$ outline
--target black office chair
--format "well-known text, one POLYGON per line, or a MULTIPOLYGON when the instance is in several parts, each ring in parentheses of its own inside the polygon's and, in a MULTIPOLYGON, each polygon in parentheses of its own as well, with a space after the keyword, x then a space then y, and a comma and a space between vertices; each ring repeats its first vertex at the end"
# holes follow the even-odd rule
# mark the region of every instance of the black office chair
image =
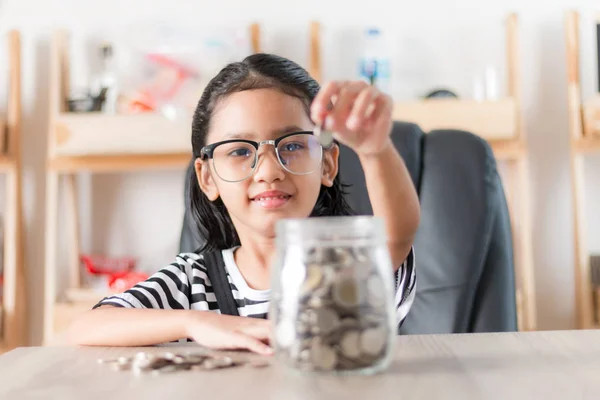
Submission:
MULTIPOLYGON (((415 302, 399 333, 406 334, 485 332, 516 331, 517 327, 512 237, 507 205, 491 148, 484 140, 470 133, 456 130, 435 131, 425 134, 414 124, 395 122, 392 134, 393 142, 403 157, 419 195, 421 206, 421 223, 414 243, 417 272, 417 292, 415 302)), ((372 214, 362 168, 355 152, 341 145, 340 156, 340 172, 343 182, 351 184, 348 201, 359 214, 372 214)), ((194 251, 203 242, 194 228, 189 213, 186 209, 181 237, 180 251, 194 251)))

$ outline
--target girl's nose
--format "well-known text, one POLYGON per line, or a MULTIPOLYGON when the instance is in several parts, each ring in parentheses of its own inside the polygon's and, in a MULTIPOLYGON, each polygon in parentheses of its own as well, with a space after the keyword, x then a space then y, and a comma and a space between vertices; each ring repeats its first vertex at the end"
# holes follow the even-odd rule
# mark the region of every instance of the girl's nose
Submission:
POLYGON ((262 146, 258 154, 258 164, 255 171, 254 178, 255 182, 267 182, 269 183, 278 180, 283 180, 285 177, 285 172, 277 157, 275 150, 272 146, 262 146))

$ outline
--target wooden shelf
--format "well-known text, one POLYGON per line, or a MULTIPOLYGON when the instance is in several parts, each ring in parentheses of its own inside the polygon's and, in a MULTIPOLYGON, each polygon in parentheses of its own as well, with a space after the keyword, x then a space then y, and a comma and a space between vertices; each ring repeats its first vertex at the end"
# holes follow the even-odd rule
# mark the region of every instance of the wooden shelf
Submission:
MULTIPOLYGON (((160 114, 111 115, 97 112, 91 113, 73 113, 66 110, 70 78, 69 34, 59 30, 53 35, 49 66, 50 72, 48 150, 46 162, 46 204, 44 286, 44 322, 43 343, 52 343, 76 315, 90 308, 109 293, 82 288, 80 256, 77 173, 82 171, 94 173, 123 172, 142 170, 175 169, 184 174, 192 158, 191 139, 191 117, 171 120, 160 114), (68 285, 71 289, 57 294, 58 257, 65 247, 68 261, 68 285), (59 219, 59 198, 64 198, 66 215, 59 219), (59 235, 68 235, 68 244, 61 249, 59 235)), ((260 43, 258 23, 249 27, 254 52, 258 52, 260 43)))
POLYGON ((191 120, 187 118, 173 121, 161 115, 155 114, 123 115, 109 115, 98 113, 60 113, 57 117, 54 124, 54 133, 50 145, 49 153, 50 157, 58 157, 132 155, 163 155, 185 153, 191 154, 191 136, 190 132, 191 120))
POLYGON ((600 135, 595 136, 591 136, 583 137, 576 139, 572 139, 572 148, 574 152, 579 153, 595 153, 600 152, 600 135))
POLYGON ((471 132, 487 140, 504 140, 516 138, 518 133, 518 111, 516 101, 512 98, 504 98, 497 101, 482 101, 454 99, 432 99, 409 102, 400 102, 395 104, 393 113, 394 119, 415 123, 426 132, 439 129, 455 129, 471 132))
POLYGON ((76 303, 96 304, 99 301, 106 297, 108 297, 118 293, 113 291, 107 290, 102 290, 90 288, 80 287, 75 288, 68 288, 65 292, 65 302, 76 303))
POLYGON ((82 171, 97 172, 120 172, 141 170, 162 169, 177 169, 184 170, 193 157, 191 153, 167 154, 139 154, 129 155, 95 156, 59 157, 48 160, 48 169, 56 172, 71 173, 82 171))
POLYGON ((394 119, 417 124, 425 133, 437 130, 462 130, 477 135, 488 142, 497 160, 507 162, 506 175, 501 176, 507 193, 511 224, 515 227, 513 231, 515 254, 515 267, 517 279, 518 326, 520 330, 535 330, 537 317, 534 280, 534 266, 532 240, 532 219, 530 209, 530 186, 528 154, 522 117, 520 60, 517 14, 509 14, 506 24, 507 96, 493 101, 479 101, 467 99, 446 98, 399 102, 394 106, 393 115, 394 119))
POLYGON ((0 153, 0 172, 6 172, 11 170, 15 168, 16 166, 16 160, 13 158, 7 155, 1 155, 0 153))
POLYGON ((567 85, 569 124, 569 131, 571 146, 571 183, 573 215, 573 229, 575 294, 576 316, 576 327, 582 329, 599 328, 595 324, 593 291, 590 268, 590 256, 587 246, 586 234, 587 220, 585 209, 585 189, 586 183, 584 171, 584 158, 587 154, 600 152, 600 94, 595 96, 585 102, 582 100, 580 70, 580 30, 579 21, 580 17, 578 11, 568 11, 565 16, 564 25, 566 47, 567 85))
POLYGON ((505 140, 500 139, 498 140, 488 140, 489 145, 492 149, 497 160, 502 161, 506 161, 515 160, 525 155, 527 150, 525 142, 519 139, 505 140))
POLYGON ((13 30, 8 33, 8 57, 1 62, 8 61, 8 94, 6 111, 2 116, 0 123, 0 173, 5 173, 4 186, 5 206, 2 212, 4 237, 3 272, 3 296, 0 317, 2 325, 2 334, 0 338, 0 351, 6 351, 28 344, 26 293, 26 277, 23 260, 22 207, 21 164, 21 41, 19 31, 13 30))
POLYGON ((582 106, 583 132, 583 136, 595 136, 600 137, 600 95, 598 95, 585 102, 582 106))

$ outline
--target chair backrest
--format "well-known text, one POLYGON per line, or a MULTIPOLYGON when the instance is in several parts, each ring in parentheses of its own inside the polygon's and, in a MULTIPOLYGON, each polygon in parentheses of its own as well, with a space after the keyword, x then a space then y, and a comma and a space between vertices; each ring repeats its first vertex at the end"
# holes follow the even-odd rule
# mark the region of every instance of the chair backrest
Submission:
MULTIPOLYGON (((436 131, 425 134, 414 124, 395 122, 392 134, 393 142, 403 157, 419 195, 421 206, 421 223, 414 243, 417 272, 417 295, 412 308, 399 333, 407 334, 480 332, 489 331, 515 331, 517 327, 512 239, 510 223, 505 197, 492 151, 485 141, 470 133, 456 130, 436 131)), ((350 184, 348 201, 358 214, 372 214, 363 172, 357 156, 348 148, 340 146, 340 172, 343 183, 350 184)), ((202 243, 186 208, 181 238, 180 251, 194 251, 202 243)))
MULTIPOLYGON (((491 148, 484 140, 468 132, 454 130, 436 131, 425 134, 416 125, 396 122, 392 134, 393 142, 403 157, 419 194, 421 209, 421 223, 414 242, 417 272, 417 292, 415 302, 399 333, 454 333, 492 331, 513 331, 517 329, 513 254, 510 221, 502 185, 491 148)), ((359 214, 372 214, 362 169, 355 154, 347 148, 342 148, 340 162, 343 180, 351 185, 349 202, 359 214)))

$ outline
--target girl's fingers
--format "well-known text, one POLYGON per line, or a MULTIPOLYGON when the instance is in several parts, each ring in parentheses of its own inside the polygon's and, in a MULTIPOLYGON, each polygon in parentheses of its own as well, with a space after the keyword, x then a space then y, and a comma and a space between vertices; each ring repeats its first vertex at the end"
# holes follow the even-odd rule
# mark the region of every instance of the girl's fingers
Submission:
POLYGON ((334 82, 329 82, 322 87, 313 101, 311 105, 311 117, 316 125, 320 125, 322 124, 326 116, 329 111, 329 106, 332 102, 332 99, 337 95, 344 84, 344 82, 332 81, 334 82))
POLYGON ((242 332, 245 334, 260 340, 268 340, 270 336, 271 330, 271 322, 268 320, 257 320, 257 322, 243 328, 242 332))
POLYGON ((359 94, 356 98, 348 119, 346 121, 346 127, 353 131, 357 131, 361 129, 372 113, 376 111, 376 103, 374 100, 379 96, 380 92, 373 86, 366 86, 359 94))
POLYGON ((327 115, 325 122, 325 129, 336 131, 344 131, 346 126, 346 121, 353 107, 354 102, 357 97, 368 85, 364 82, 353 82, 340 88, 338 96, 332 111, 327 115))
POLYGON ((237 332, 233 332, 231 337, 233 342, 234 347, 246 349, 253 352, 264 355, 273 355, 273 349, 269 346, 261 341, 253 337, 237 332))
POLYGON ((380 93, 374 100, 374 109, 370 116, 364 121, 363 125, 366 129, 374 126, 379 123, 382 118, 389 119, 391 116, 393 105, 391 98, 387 95, 380 93))

